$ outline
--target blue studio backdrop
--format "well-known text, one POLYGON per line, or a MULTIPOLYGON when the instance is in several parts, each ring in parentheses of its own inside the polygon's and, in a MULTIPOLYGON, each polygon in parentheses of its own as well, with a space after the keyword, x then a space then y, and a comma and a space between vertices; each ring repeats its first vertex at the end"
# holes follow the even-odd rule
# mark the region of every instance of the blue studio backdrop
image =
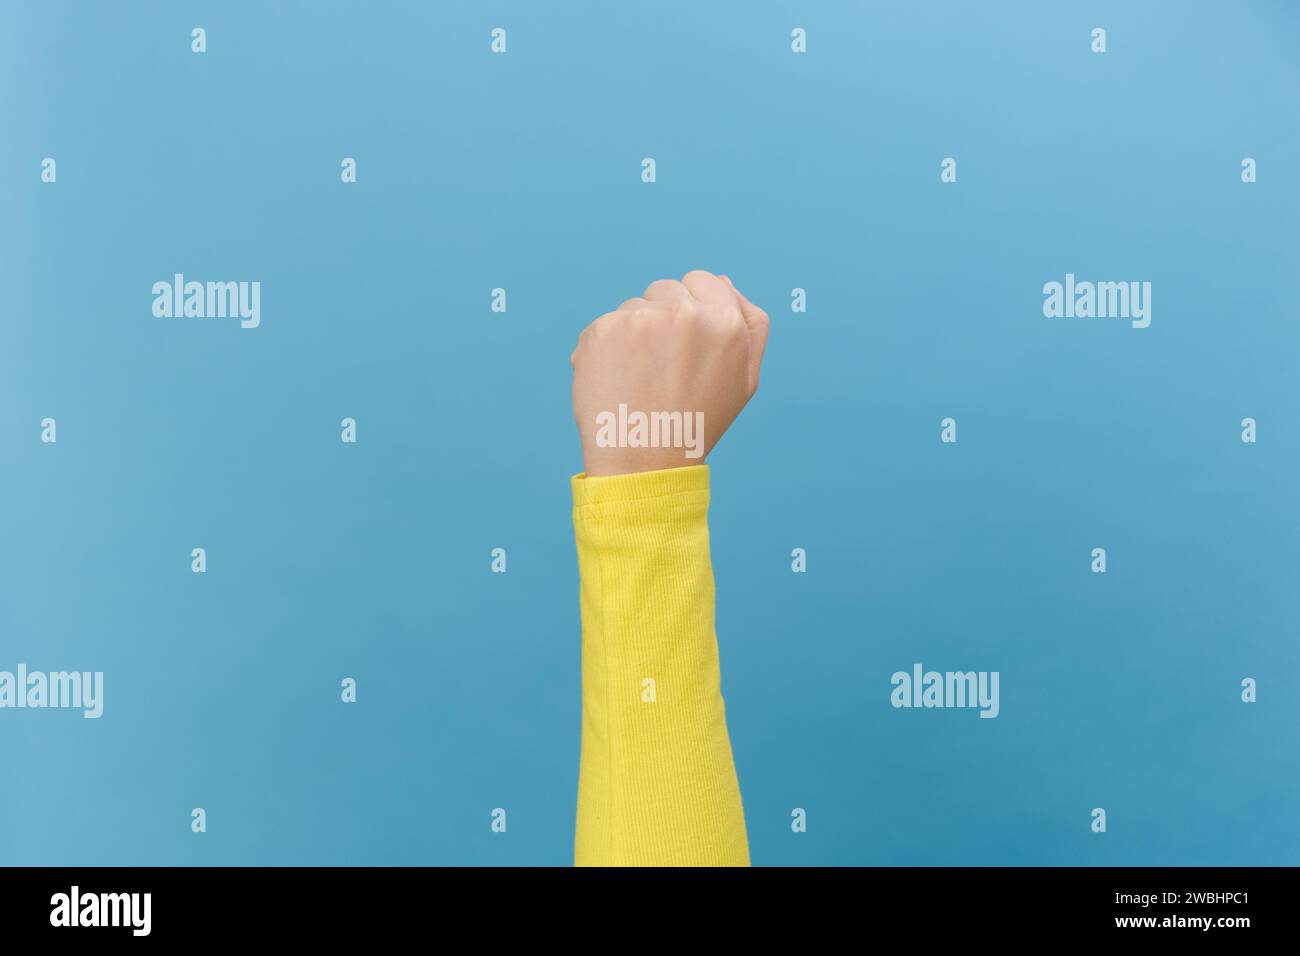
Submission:
POLYGON ((1300 414, 1295 283, 1300 272, 1300 6, 1289 3, 858 3, 2 2, 0 27, 0 671, 103 673, 99 718, 74 708, 0 707, 0 864, 557 864, 571 863, 580 729, 580 624, 568 477, 581 469, 568 357, 582 327, 653 281, 699 268, 728 274, 773 320, 762 389, 709 460, 723 686, 755 864, 1300 864, 1300 597, 1300 414), (893 707, 891 675, 917 666, 1000 674, 1000 711, 893 707), (154 283, 259 282, 258 320, 157 314, 154 283), (1145 319, 1048 315, 1046 284, 1079 281, 1150 282, 1145 319))

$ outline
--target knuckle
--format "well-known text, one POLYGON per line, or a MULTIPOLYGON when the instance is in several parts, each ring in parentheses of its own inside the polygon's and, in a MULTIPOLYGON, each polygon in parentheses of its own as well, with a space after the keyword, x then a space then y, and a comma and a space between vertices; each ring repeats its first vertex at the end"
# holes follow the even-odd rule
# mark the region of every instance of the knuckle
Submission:
POLYGON ((695 300, 688 296, 683 296, 674 298, 668 303, 668 310, 671 315, 689 317, 697 314, 697 309, 695 300))
POLYGON ((687 291, 682 283, 678 280, 665 278, 656 280, 649 285, 646 290, 647 296, 651 293, 657 293, 667 295, 678 295, 687 291))
POLYGON ((737 335, 745 331, 747 327, 744 321, 743 315, 738 308, 725 307, 718 310, 719 326, 728 336, 737 335))

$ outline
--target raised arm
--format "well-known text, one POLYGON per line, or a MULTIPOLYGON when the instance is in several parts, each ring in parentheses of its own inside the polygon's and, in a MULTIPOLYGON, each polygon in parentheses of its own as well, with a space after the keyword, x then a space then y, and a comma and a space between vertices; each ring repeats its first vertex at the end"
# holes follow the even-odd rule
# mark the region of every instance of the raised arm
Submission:
POLYGON ((680 282, 664 280, 587 327, 574 354, 574 407, 583 445, 585 472, 572 479, 583 633, 583 723, 575 859, 577 865, 748 865, 749 857, 741 799, 726 726, 714 622, 714 587, 708 537, 709 470, 702 461, 756 390, 769 320, 724 278, 693 271, 680 282))

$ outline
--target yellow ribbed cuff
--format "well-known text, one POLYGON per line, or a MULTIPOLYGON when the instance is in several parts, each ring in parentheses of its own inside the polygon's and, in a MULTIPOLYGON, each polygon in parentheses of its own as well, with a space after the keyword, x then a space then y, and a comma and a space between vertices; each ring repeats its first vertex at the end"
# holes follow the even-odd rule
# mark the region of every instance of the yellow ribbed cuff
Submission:
POLYGON ((682 494, 703 494, 706 506, 709 489, 709 465, 696 465, 611 476, 588 477, 584 472, 571 477, 571 485, 575 509, 595 508, 610 505, 621 507, 635 502, 682 494))

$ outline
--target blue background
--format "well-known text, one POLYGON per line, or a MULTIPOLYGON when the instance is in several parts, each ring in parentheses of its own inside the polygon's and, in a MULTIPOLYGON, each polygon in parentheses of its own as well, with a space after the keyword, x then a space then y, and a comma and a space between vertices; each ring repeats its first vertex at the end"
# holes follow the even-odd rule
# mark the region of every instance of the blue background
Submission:
POLYGON ((1288 3, 655 3, 5 3, 0 9, 0 669, 105 671, 105 713, 0 710, 0 862, 23 864, 567 864, 572 858, 580 711, 577 581, 567 477, 580 469, 568 357, 581 327, 652 281, 698 267, 726 273, 774 318, 762 390, 713 455, 712 528, 724 692, 756 864, 1300 864, 1298 349, 1300 8, 1288 3), (889 675, 918 661, 931 669, 1001 671, 1001 715, 891 708, 889 675), (261 280, 263 324, 154 318, 150 287, 177 271, 197 280, 261 280), (1153 323, 1043 318, 1043 282, 1079 279, 1152 281, 1153 323), (491 548, 508 549, 509 573, 489 573, 491 548), (1091 548, 1107 548, 1108 574, 1089 573, 1091 548), (343 676, 360 682, 355 706, 338 701, 343 676), (43 417, 58 419, 58 444, 39 442, 43 417), (808 549, 808 573, 790 573, 791 548, 808 549), (340 183, 342 157, 358 159, 358 183, 340 183), (358 444, 339 441, 341 418, 358 420, 358 444), (208 573, 190 573, 191 548, 207 548, 208 573), (1259 680, 1259 703, 1240 702, 1244 676, 1259 680), (808 313, 790 312, 791 288, 808 289, 808 313), (491 808, 508 809, 508 833, 490 832, 491 808), (1258 444, 1240 442, 1244 416, 1259 420, 1258 444), (1108 29, 1108 53, 1090 52, 1092 27, 1108 29), (939 163, 958 159, 958 183, 940 184, 939 163), (958 420, 959 443, 939 443, 945 416, 958 420), (191 833, 190 808, 207 809, 208 833, 191 833), (488 51, 495 26, 509 31, 506 55, 488 51), (1108 810, 1108 833, 1090 832, 1092 807, 1108 810), (207 29, 208 53, 190 53, 193 26, 207 29), (808 29, 808 54, 789 51, 795 26, 808 29), (1258 160, 1259 182, 1241 183, 1242 157, 1258 160), (44 156, 58 160, 58 183, 39 181, 44 156), (791 832, 791 808, 808 810, 808 832, 791 832), (508 290, 508 313, 488 309, 496 286, 508 290), (658 182, 640 182, 644 156, 657 159, 658 182))

